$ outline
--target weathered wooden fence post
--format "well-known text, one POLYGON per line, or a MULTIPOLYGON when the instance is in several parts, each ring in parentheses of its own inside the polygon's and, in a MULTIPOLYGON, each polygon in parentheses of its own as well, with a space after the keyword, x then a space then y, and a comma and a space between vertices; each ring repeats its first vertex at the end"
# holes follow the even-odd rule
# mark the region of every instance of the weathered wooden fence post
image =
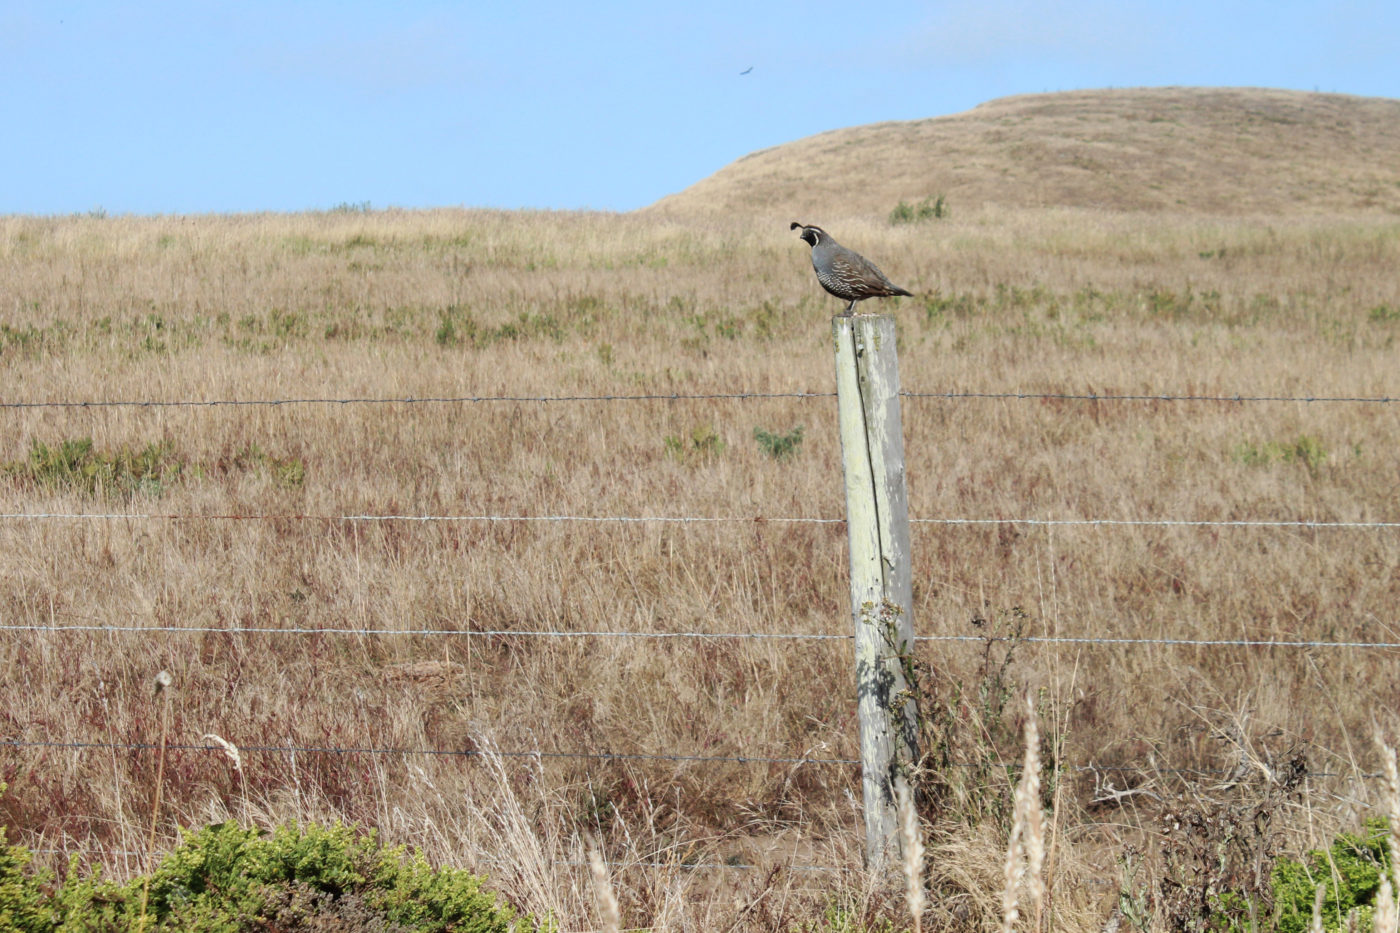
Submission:
POLYGON ((896 794, 917 757, 917 711, 899 655, 913 652, 912 594, 907 493, 905 479, 894 315, 882 314, 833 317, 840 428, 844 465, 850 557, 851 598, 855 630, 855 651, 867 866, 876 870, 884 863, 889 845, 898 838, 896 794))

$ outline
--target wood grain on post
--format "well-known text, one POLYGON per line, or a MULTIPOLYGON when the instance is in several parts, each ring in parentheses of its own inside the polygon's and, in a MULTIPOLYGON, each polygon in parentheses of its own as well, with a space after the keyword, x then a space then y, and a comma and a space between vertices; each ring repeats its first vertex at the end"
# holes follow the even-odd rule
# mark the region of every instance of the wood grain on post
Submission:
POLYGON ((884 864, 890 843, 898 840, 896 793, 917 758, 917 711, 900 658, 913 650, 912 595, 908 506, 903 449, 895 321, 890 314, 833 317, 840 430, 842 443, 850 550, 851 603, 855 630, 855 653, 866 838, 866 865, 874 870, 884 864))

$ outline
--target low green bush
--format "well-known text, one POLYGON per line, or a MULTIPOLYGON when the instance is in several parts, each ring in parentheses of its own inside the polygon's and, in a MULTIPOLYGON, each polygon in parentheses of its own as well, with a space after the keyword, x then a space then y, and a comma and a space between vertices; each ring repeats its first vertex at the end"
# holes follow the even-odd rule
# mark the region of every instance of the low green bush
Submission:
POLYGON ((711 424, 706 423, 694 427, 687 436, 677 435, 668 435, 663 438, 664 449, 669 456, 682 463, 706 461, 719 456, 726 450, 727 444, 711 424))
POLYGON ((127 446, 112 452, 97 451, 89 437, 66 439, 52 446, 33 438, 27 459, 0 464, 0 473, 17 477, 46 490, 77 491, 92 496, 129 497, 139 492, 157 496, 164 487, 180 480, 187 466, 175 455, 172 442, 166 441, 152 443, 139 450, 127 446))
MULTIPOLYGON (((35 933, 55 930, 55 913, 45 890, 50 881, 49 874, 27 871, 31 853, 22 847, 5 845, 5 828, 0 826, 0 933, 35 933)), ((5 788, 0 783, 0 793, 5 788)))
POLYGON ((946 218, 949 214, 945 196, 940 195, 925 197, 921 202, 914 204, 901 200, 891 212, 889 216, 889 224, 894 225, 924 222, 929 220, 946 218))
POLYGON ((294 929, 336 931, 496 933, 537 927, 483 887, 483 879, 461 869, 430 867, 421 855, 381 846, 373 832, 361 833, 353 826, 286 825, 269 832, 225 822, 190 833, 148 875, 123 883, 81 873, 74 862, 60 885, 49 874, 26 871, 29 855, 22 847, 0 847, 0 933, 101 933, 136 930, 146 933, 235 933, 294 929))
POLYGON ((786 433, 769 432, 761 428, 755 428, 754 437, 760 448, 771 457, 778 460, 785 460, 796 454, 802 443, 805 429, 802 425, 798 425, 786 433))
POLYGON ((1312 850, 1300 861, 1281 859, 1275 864, 1272 877, 1278 933, 1305 933, 1310 927, 1316 888, 1320 883, 1325 886, 1322 916, 1324 930, 1330 933, 1349 929, 1346 916, 1356 910, 1359 931, 1371 931, 1375 898, 1378 891, 1382 872, 1389 870, 1388 823, 1383 819, 1371 819, 1360 834, 1343 833, 1338 835, 1328 850, 1312 850))

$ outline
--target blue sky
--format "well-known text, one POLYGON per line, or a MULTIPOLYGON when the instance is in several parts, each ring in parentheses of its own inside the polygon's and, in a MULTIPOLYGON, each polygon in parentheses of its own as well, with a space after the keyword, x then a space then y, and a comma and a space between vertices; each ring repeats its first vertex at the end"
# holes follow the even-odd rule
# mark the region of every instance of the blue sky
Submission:
POLYGON ((306 2, 50 3, 0 0, 0 213, 168 213, 314 209, 367 201, 375 207, 469 206, 632 209, 687 186, 748 152, 841 126, 951 114, 998 96, 1056 90, 1157 85, 1244 85, 1400 97, 1400 3, 1390 0, 1275 2, 1092 0, 856 4, 851 2, 553 3, 306 2))

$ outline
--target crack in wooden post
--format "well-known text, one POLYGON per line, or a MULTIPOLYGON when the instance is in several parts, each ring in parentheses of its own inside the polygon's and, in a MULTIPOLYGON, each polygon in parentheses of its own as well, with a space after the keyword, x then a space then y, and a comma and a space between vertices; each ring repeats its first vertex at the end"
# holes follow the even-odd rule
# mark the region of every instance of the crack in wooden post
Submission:
POLYGON ((913 645, 912 598, 908 505, 904 463, 894 317, 888 314, 833 317, 840 430, 842 443, 849 534, 852 614, 855 628, 855 653, 867 867, 876 870, 885 864, 890 844, 898 841, 897 788, 905 784, 917 757, 917 709, 901 658, 913 645))

